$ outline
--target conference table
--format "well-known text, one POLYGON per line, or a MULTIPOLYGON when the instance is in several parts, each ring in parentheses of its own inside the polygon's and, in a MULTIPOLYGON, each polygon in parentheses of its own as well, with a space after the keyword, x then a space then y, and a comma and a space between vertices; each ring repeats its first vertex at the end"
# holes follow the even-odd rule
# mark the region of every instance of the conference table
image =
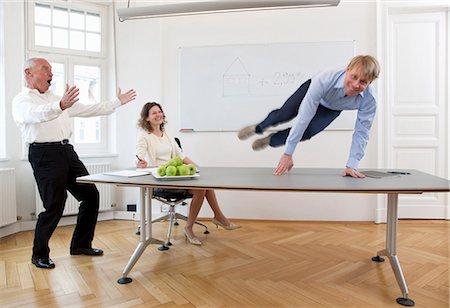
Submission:
POLYGON ((140 241, 125 267, 118 283, 124 284, 133 281, 128 275, 148 245, 153 244, 163 244, 164 242, 152 237, 152 217, 151 208, 152 200, 151 196, 154 188, 202 189, 285 192, 346 193, 387 194, 387 219, 385 248, 377 252, 372 260, 376 262, 383 262, 386 255, 389 261, 403 296, 396 299, 400 305, 411 306, 415 304, 413 300, 409 298, 408 288, 401 267, 397 252, 398 200, 399 194, 420 194, 428 192, 450 192, 450 181, 422 172, 415 170, 360 170, 372 176, 361 179, 342 176, 342 169, 324 168, 295 168, 281 176, 273 176, 274 168, 227 167, 202 167, 198 176, 190 178, 181 178, 177 180, 159 179, 152 175, 129 177, 104 174, 94 174, 77 178, 78 183, 111 184, 119 186, 140 187, 140 241))

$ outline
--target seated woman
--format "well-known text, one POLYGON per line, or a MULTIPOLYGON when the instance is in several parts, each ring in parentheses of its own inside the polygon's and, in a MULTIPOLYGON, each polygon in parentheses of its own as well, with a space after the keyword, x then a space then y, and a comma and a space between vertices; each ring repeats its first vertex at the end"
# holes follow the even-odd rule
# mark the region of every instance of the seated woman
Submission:
MULTIPOLYGON (((191 159, 184 155, 172 136, 166 132, 164 127, 166 120, 161 105, 155 102, 149 102, 144 105, 141 111, 138 125, 142 130, 138 133, 137 148, 137 155, 139 159, 137 163, 137 168, 145 168, 150 165, 145 158, 148 157, 151 166, 158 166, 166 164, 169 160, 177 156, 183 158, 183 163, 196 165, 191 159)), ((198 245, 203 244, 195 235, 193 231, 193 225, 197 217, 205 197, 214 213, 214 217, 212 221, 216 226, 220 226, 226 230, 233 230, 241 227, 240 225, 230 222, 224 215, 220 209, 214 190, 201 190, 191 189, 187 192, 193 195, 189 210, 188 219, 184 228, 184 234, 191 244, 198 245)))

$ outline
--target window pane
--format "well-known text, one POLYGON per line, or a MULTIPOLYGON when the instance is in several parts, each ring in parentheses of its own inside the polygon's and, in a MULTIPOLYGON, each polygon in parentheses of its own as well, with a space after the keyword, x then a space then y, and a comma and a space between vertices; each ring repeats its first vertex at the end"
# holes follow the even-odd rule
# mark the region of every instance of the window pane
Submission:
POLYGON ((70 28, 73 29, 84 30, 85 26, 84 18, 84 12, 71 10, 73 11, 70 12, 70 28))
POLYGON ((35 26, 35 43, 36 45, 45 46, 51 46, 51 31, 49 27, 39 26, 35 26))
POLYGON ((91 33, 87 33, 86 36, 86 50, 90 51, 99 52, 101 51, 101 36, 98 34, 91 33))
POLYGON ((64 8, 62 8, 54 7, 53 12, 53 24, 54 26, 65 27, 67 28, 68 26, 68 10, 64 8))
POLYGON ((51 11, 50 6, 41 4, 36 4, 35 7, 35 13, 34 20, 35 18, 35 23, 49 25, 51 24, 51 11))
MULTIPOLYGON (((76 65, 74 67, 74 81, 76 85, 80 90, 80 94, 79 97, 81 102, 85 104, 92 104, 100 101, 100 91, 101 87, 100 72, 100 67, 96 66, 76 65)), ((74 133, 75 143, 100 143, 100 133, 99 129, 100 125, 100 120, 99 116, 94 118, 75 118, 74 133)))
POLYGON ((101 32, 101 22, 100 16, 99 14, 87 13, 86 20, 86 29, 89 31, 97 32, 101 32))
POLYGON ((83 50, 85 49, 84 42, 85 44, 84 32, 78 31, 70 31, 70 48, 73 49, 79 50, 83 50))
POLYGON ((63 29, 53 29, 53 47, 66 48, 68 48, 68 31, 63 29))
POLYGON ((50 62, 50 63, 52 67, 52 71, 53 75, 50 90, 51 88, 52 92, 62 97, 64 95, 65 87, 65 79, 64 64, 62 63, 50 62))
MULTIPOLYGON (((44 46, 69 49, 80 52, 87 51, 94 53, 101 53, 102 49, 102 14, 95 12, 89 12, 80 6, 72 9, 70 3, 68 3, 69 8, 46 4, 36 3, 34 7, 35 29, 35 46, 44 46)), ((69 2, 73 0, 64 0, 69 2)))

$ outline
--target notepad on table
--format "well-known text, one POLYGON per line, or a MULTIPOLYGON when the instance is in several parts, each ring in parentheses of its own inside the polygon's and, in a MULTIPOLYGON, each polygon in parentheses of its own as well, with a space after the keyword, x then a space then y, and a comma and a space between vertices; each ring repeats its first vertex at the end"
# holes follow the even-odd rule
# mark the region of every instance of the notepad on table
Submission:
POLYGON ((140 176, 149 175, 150 173, 149 171, 145 171, 129 170, 118 170, 120 171, 104 172, 105 175, 119 176, 124 177, 136 177, 140 176))

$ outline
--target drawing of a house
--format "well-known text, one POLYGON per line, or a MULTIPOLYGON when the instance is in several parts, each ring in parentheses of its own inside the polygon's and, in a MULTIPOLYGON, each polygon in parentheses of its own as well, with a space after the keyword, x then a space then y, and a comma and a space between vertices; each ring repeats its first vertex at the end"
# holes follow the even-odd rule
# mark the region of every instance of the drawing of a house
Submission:
POLYGON ((234 96, 249 95, 250 89, 250 75, 245 68, 245 67, 240 58, 236 58, 228 68, 225 72, 223 76, 223 96, 234 96))

